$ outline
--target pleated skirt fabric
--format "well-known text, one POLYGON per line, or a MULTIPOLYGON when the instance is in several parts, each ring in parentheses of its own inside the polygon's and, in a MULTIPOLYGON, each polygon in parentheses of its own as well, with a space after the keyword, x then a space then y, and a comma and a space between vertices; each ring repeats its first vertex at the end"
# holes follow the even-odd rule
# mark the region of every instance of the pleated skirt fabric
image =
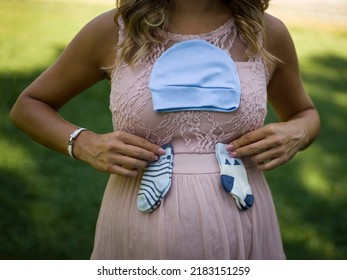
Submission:
POLYGON ((105 191, 97 223, 94 248, 91 259, 146 260, 193 260, 262 259, 266 260, 285 259, 278 222, 271 194, 263 173, 259 171, 246 160, 247 174, 255 198, 255 202, 252 208, 245 211, 238 209, 232 196, 225 191, 221 184, 220 173, 218 165, 213 154, 183 154, 174 156, 174 167, 171 187, 159 208, 151 213, 142 213, 137 208, 137 195, 141 180, 141 174, 136 178, 128 178, 115 175, 111 175, 105 191))

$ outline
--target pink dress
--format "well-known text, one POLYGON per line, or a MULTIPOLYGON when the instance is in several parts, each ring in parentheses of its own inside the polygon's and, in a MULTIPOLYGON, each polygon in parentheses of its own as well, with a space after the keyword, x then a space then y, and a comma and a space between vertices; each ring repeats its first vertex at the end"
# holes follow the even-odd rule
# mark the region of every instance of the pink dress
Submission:
MULTIPOLYGON (((110 105, 115 130, 124 131, 138 135, 160 145, 171 143, 174 149, 174 167, 171 187, 158 209, 151 213, 142 213, 137 208, 137 196, 141 179, 141 174, 136 178, 127 178, 116 175, 111 175, 105 191, 97 223, 92 259, 247 259, 285 259, 278 222, 271 193, 262 172, 258 171, 246 157, 244 160, 248 177, 256 201, 251 209, 244 211, 238 209, 232 196, 225 191, 221 185, 220 172, 214 149, 216 142, 227 143, 247 132, 262 126, 266 115, 268 73, 261 57, 245 60, 246 45, 238 33, 232 18, 222 26, 212 32, 198 35, 180 35, 166 32, 166 41, 153 47, 152 55, 144 59, 133 67, 123 63, 113 72, 110 105), (158 113, 153 111, 148 83, 153 65, 159 56, 175 43, 193 39, 202 39, 228 52, 236 63, 242 89, 240 107, 235 111, 227 113, 222 112, 190 111, 167 113, 158 113)), ((124 27, 121 21, 119 41, 124 39, 124 27)))

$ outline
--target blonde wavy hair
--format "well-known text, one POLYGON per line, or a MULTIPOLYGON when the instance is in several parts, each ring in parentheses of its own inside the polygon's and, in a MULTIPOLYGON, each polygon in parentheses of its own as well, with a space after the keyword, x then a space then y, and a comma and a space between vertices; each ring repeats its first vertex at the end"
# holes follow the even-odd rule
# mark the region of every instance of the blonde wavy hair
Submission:
MULTIPOLYGON (((118 8, 115 17, 115 23, 120 16, 124 22, 126 34, 125 40, 119 43, 118 49, 120 52, 120 58, 131 65, 137 61, 150 53, 152 44, 162 42, 163 38, 161 31, 165 31, 169 23, 169 18, 170 12, 174 10, 177 4, 175 0, 117 0, 116 3, 118 8)), ((239 32, 248 45, 247 56, 250 58, 259 53, 267 62, 273 62, 277 59, 263 48, 263 42, 265 39, 265 34, 264 11, 268 8, 270 0, 223 0, 229 5, 233 15, 235 23, 239 32), (259 36, 264 39, 259 41, 259 36)))

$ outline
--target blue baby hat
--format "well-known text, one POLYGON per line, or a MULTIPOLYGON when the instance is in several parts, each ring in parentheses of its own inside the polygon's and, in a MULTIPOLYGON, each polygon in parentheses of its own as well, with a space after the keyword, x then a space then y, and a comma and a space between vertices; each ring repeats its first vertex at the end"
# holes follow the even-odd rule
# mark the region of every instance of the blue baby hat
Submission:
POLYGON ((149 83, 149 87, 151 92, 154 111, 161 112, 171 112, 193 110, 202 110, 224 112, 231 112, 238 108, 240 103, 241 87, 236 65, 229 55, 223 50, 203 40, 189 40, 174 45, 163 53, 154 64, 149 83))

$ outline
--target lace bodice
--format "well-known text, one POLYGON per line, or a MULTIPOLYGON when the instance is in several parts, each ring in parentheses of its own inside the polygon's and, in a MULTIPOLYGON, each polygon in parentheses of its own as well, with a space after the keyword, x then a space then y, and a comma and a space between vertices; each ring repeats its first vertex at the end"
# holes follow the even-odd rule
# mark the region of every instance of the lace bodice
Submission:
MULTIPOLYGON (((266 67, 261 57, 245 60, 246 45, 237 31, 234 21, 231 19, 222 26, 211 32, 198 35, 181 35, 167 32, 165 43, 153 45, 151 56, 147 57, 132 67, 123 62, 113 71, 111 83, 110 108, 112 115, 114 129, 124 131, 138 135, 160 145, 172 143, 174 147, 175 153, 214 153, 214 147, 217 142, 227 143, 247 132, 262 126, 266 115, 266 104, 267 94, 266 89, 268 81, 266 67), (242 89, 239 109, 232 112, 187 111, 168 113, 158 113, 153 111, 151 96, 148 85, 153 65, 160 55, 175 43, 194 39, 202 39, 226 51, 236 63, 242 89)), ((119 40, 124 40, 124 26, 120 20, 120 29, 119 40)))

